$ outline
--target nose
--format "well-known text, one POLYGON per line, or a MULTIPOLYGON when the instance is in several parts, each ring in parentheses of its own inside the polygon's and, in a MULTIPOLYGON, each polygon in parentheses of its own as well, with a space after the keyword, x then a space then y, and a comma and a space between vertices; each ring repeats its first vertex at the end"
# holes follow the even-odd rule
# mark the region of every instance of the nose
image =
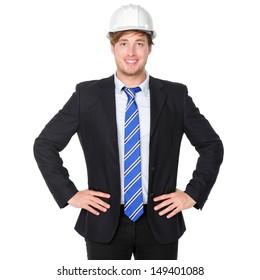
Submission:
POLYGON ((136 53, 135 49, 135 45, 129 45, 128 54, 130 56, 134 56, 136 53))

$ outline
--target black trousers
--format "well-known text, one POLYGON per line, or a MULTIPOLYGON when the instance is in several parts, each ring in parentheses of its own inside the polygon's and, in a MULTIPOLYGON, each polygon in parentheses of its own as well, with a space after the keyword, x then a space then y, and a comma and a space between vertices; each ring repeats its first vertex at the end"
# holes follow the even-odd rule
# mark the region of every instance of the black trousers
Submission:
POLYGON ((146 207, 145 208, 145 212, 134 224, 128 217, 124 215, 123 208, 121 206, 121 211, 119 225, 113 240, 109 243, 99 243, 86 239, 87 253, 89 260, 130 260, 133 255, 136 260, 177 260, 178 246, 178 241, 170 244, 160 244, 154 237, 151 231, 147 218, 146 207))

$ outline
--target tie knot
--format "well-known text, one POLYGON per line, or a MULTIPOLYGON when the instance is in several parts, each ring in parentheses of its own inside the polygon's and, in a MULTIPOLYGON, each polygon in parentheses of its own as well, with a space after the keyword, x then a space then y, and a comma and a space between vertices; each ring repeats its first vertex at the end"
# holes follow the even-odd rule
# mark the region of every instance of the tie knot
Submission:
POLYGON ((130 97, 131 99, 135 98, 136 93, 141 91, 141 88, 140 87, 136 87, 132 88, 124 87, 123 89, 127 95, 129 99, 130 97))

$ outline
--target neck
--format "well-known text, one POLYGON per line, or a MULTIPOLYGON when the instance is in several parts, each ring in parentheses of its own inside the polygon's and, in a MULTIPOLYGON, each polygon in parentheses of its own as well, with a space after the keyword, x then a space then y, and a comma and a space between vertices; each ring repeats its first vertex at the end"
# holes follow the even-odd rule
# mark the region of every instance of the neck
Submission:
POLYGON ((134 75, 126 75, 117 71, 117 73, 116 74, 118 79, 122 82, 128 87, 134 87, 138 86, 144 82, 146 78, 146 72, 140 73, 142 74, 134 75))

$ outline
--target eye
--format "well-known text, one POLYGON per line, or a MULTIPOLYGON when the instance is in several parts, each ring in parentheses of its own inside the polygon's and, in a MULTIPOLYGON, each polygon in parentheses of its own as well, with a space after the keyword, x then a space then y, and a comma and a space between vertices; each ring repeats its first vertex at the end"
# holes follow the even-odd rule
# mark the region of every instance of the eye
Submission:
POLYGON ((126 46, 128 44, 124 42, 122 42, 121 41, 120 46, 126 46))

